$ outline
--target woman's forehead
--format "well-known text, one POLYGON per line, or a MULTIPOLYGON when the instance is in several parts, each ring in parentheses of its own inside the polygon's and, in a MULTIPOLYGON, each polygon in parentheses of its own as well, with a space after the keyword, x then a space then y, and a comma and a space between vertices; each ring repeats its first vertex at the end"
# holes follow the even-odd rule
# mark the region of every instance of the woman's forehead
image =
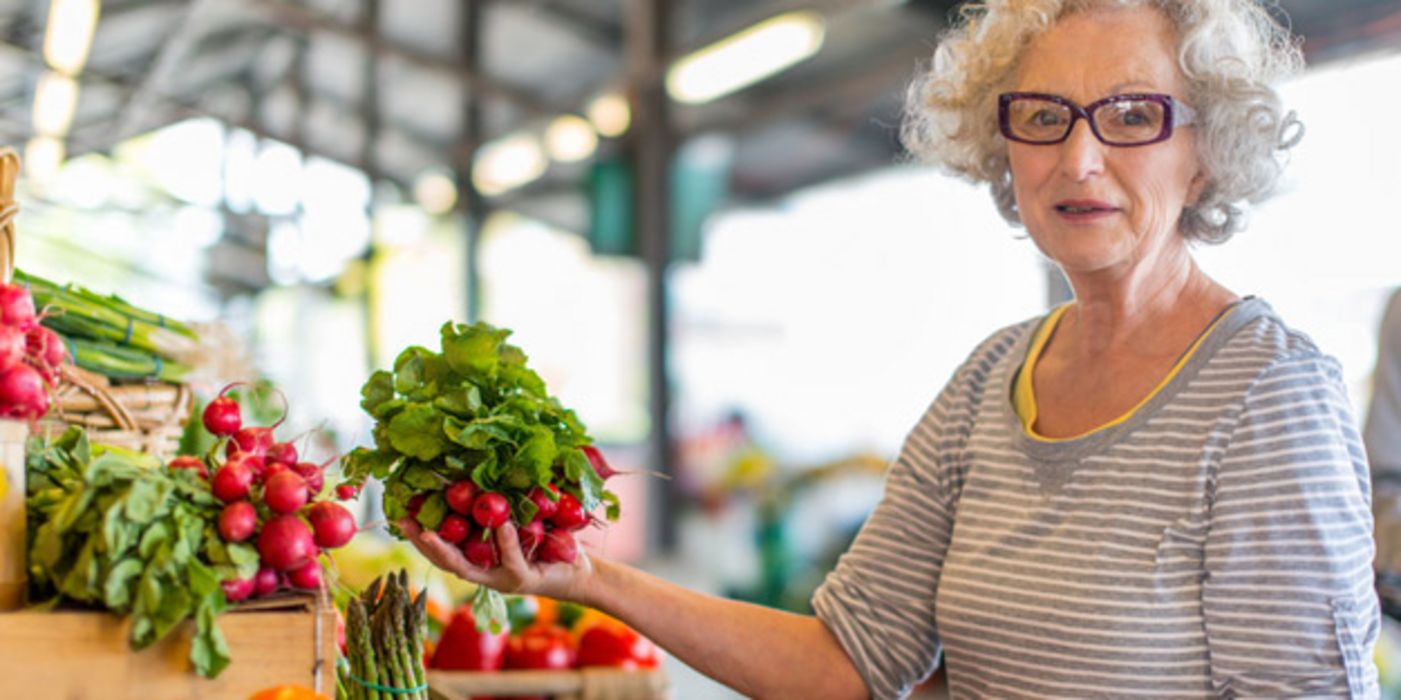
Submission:
POLYGON ((1168 19, 1155 9, 1143 7, 1081 12, 1063 18, 1027 45, 1019 62, 1016 83, 1018 89, 1063 94, 1068 97, 1085 99, 1130 91, 1179 92, 1184 82, 1177 64, 1176 36, 1168 19))

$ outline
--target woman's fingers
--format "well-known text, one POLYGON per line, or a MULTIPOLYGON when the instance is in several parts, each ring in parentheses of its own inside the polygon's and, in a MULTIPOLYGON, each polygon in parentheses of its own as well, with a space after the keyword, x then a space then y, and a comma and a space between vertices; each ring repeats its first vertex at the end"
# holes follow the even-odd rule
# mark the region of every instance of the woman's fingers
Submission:
POLYGON ((400 521, 399 525, 417 549, 437 567, 455 574, 470 581, 480 583, 489 578, 485 571, 471 564, 457 547, 443 540, 432 531, 424 531, 411 518, 404 521, 400 521))

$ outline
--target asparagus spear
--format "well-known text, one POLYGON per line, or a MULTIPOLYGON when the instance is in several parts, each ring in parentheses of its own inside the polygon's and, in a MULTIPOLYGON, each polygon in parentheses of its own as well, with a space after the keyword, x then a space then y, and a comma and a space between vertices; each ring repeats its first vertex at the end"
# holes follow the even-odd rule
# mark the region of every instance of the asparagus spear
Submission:
MULTIPOLYGON (((359 656, 360 667, 357 674, 359 678, 370 683, 376 683, 379 676, 371 639, 373 635, 365 608, 359 600, 352 598, 349 605, 349 625, 357 630, 356 648, 352 652, 353 656, 359 656)), ((380 692, 367 688, 361 687, 363 700, 389 700, 381 697, 380 692)))
MULTIPOLYGON (((426 599, 427 593, 426 588, 419 593, 416 600, 408 612, 409 629, 407 631, 411 644, 414 674, 417 686, 422 687, 426 685, 426 673, 424 657, 424 640, 426 633, 426 599)), ((421 700, 428 700, 429 696, 427 690, 421 692, 421 700)))

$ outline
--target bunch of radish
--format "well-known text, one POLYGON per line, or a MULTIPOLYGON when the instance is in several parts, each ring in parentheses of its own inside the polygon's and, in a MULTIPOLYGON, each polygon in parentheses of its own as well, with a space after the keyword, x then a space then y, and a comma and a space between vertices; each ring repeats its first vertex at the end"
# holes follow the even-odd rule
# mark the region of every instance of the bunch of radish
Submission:
MULTIPOLYGON (((345 507, 321 497, 326 485, 323 465, 302 461, 292 442, 278 442, 273 433, 282 420, 271 426, 245 426, 239 404, 227 393, 239 384, 231 384, 209 403, 202 416, 204 427, 224 444, 222 462, 218 444, 205 459, 186 455, 171 460, 169 467, 195 469, 208 480, 213 495, 226 504, 218 517, 218 532, 227 543, 254 543, 261 561, 257 575, 248 579, 232 579, 222 582, 226 597, 233 602, 264 596, 284 588, 315 590, 323 587, 323 568, 319 557, 324 551, 346 545, 358 531, 353 515, 345 507)), ((344 484, 334 491, 342 500, 353 497, 355 491, 344 484)))
MULTIPOLYGON (((512 516, 511 504, 506 494, 482 489, 470 480, 461 480, 450 484, 440 492, 450 511, 436 528, 436 534, 446 542, 460 546, 465 557, 474 565, 489 569, 500 565, 500 556, 493 534, 494 530, 507 522, 512 516)), ((557 562, 572 563, 577 559, 578 545, 574 533, 601 519, 586 511, 578 498, 549 484, 546 488, 532 487, 526 497, 536 506, 531 520, 517 526, 517 537, 529 562, 550 563, 557 562)), ((596 472, 604 480, 616 473, 596 447, 589 445, 581 448, 596 472)), ((424 503, 435 496, 435 491, 416 494, 408 503, 409 516, 417 518, 424 503)))
POLYGON ((51 405, 50 390, 57 385, 60 365, 68 360, 68 352, 64 342, 55 332, 41 325, 30 290, 18 284, 0 285, 0 417, 36 420, 46 415, 51 405))

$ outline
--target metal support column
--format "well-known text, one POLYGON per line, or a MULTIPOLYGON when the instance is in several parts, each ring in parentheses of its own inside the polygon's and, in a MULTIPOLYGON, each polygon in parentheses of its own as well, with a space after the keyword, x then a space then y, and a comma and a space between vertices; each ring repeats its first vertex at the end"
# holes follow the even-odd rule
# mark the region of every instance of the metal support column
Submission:
MULTIPOLYGON (((467 322, 481 321, 481 290, 479 260, 480 229, 486 215, 486 202, 472 180, 472 164, 476 153, 481 146, 482 130, 482 103, 480 91, 468 88, 463 82, 463 102, 461 136, 456 151, 455 179, 458 192, 456 211, 463 227, 465 250, 465 269, 467 322)), ((466 75, 480 70, 480 43, 484 0, 468 0, 460 4, 462 14, 460 21, 461 68, 466 75)))
POLYGON ((669 165, 673 148, 663 76, 668 48, 668 0, 628 0, 625 30, 632 127, 629 145, 635 170, 635 221, 642 259, 646 266, 648 403, 651 426, 647 466, 672 478, 652 480, 651 507, 653 546, 662 552, 670 552, 677 543, 676 518, 680 505, 675 476, 676 467, 670 420, 671 393, 667 361, 669 354, 669 318, 667 278, 670 256, 669 223, 669 165))
MULTIPOLYGON (((366 206, 366 214, 369 220, 372 239, 361 258, 365 282, 362 295, 363 303, 362 315, 368 341, 366 345, 367 366, 373 369, 379 367, 378 362, 385 353, 376 334, 372 271, 374 248, 373 235, 375 230, 376 204, 375 190, 382 176, 377 157, 377 146, 380 133, 378 54, 367 45, 362 48, 364 55, 361 78, 362 84, 360 107, 363 128, 360 158, 369 187, 370 196, 366 206)), ((359 24, 369 43, 375 41, 379 31, 379 12, 380 0, 364 0, 359 24)))

